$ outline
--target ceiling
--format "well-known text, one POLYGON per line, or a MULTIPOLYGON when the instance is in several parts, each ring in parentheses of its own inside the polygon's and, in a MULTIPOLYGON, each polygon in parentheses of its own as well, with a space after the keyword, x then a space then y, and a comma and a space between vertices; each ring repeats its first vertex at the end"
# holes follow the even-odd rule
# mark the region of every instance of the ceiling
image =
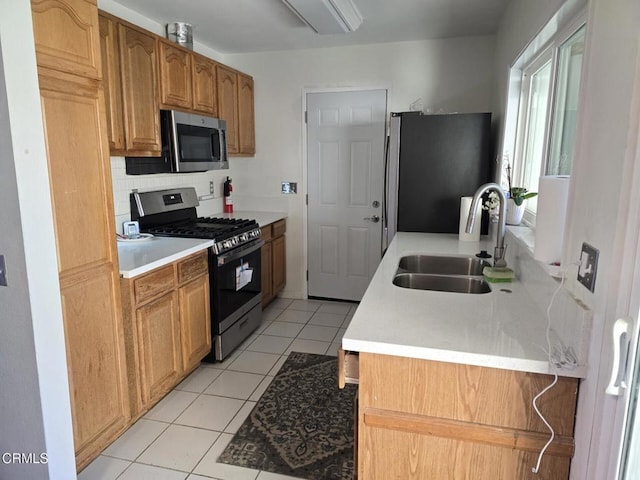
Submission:
POLYGON ((119 4, 163 25, 174 22, 192 23, 194 41, 205 45, 223 54, 228 54, 330 47, 442 38, 489 35, 494 34, 502 14, 510 0, 354 0, 364 19, 363 24, 355 32, 347 34, 318 35, 287 8, 281 0, 116 0, 119 4))

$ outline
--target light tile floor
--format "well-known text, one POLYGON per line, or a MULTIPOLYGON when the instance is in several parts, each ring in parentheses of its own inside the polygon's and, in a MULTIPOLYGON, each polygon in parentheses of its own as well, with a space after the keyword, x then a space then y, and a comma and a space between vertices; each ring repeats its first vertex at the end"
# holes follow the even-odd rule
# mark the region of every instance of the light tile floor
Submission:
POLYGON ((335 355, 347 326, 356 308, 357 304, 314 300, 295 300, 278 298, 265 310, 261 327, 223 362, 212 364, 204 363, 148 412, 79 474, 79 480, 200 480, 213 478, 220 480, 295 480, 291 477, 218 463, 217 458, 246 418, 291 351, 335 355))

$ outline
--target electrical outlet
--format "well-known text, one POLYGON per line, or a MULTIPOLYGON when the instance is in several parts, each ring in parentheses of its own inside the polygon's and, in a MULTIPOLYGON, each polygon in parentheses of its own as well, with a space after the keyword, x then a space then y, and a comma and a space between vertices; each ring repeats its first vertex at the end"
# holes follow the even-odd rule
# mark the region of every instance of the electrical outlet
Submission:
POLYGON ((580 259, 580 264, 577 277, 578 281, 592 292, 594 292, 597 269, 599 250, 583 241, 580 259))
POLYGON ((210 181, 209 184, 209 192, 212 196, 214 193, 214 181, 210 181))

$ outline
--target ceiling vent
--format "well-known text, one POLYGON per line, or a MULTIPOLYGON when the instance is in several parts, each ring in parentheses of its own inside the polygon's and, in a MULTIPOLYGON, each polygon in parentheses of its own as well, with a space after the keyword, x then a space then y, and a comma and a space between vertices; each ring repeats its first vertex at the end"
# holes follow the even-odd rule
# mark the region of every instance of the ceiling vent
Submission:
POLYGON ((363 19, 359 11, 352 0, 282 0, 296 15, 314 30, 317 34, 339 34, 353 32, 362 24, 363 19))

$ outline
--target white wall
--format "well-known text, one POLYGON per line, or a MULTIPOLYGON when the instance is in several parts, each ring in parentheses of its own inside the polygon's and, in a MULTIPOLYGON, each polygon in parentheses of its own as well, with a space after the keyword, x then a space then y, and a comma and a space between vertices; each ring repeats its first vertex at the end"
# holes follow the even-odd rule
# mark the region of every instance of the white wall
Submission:
POLYGON ((491 111, 495 37, 484 37, 408 42, 380 45, 235 55, 226 56, 226 63, 253 76, 255 83, 256 158, 232 158, 235 203, 238 209, 283 211, 288 214, 287 239, 287 283, 284 296, 302 298, 306 295, 306 253, 304 188, 299 188, 298 195, 281 195, 279 182, 286 180, 298 182, 300 187, 305 187, 306 155, 303 151, 303 96, 306 89, 323 89, 361 87, 387 88, 389 92, 388 111, 406 111, 414 101, 421 99, 425 109, 435 112, 468 112, 491 111))
POLYGON ((39 479, 75 478, 75 465, 65 350, 49 184, 34 49, 30 1, 0 2, 0 43, 2 62, 0 77, 0 201, 3 206, 0 216, 3 231, 0 237, 0 252, 6 256, 9 286, 0 288, 0 455, 7 453, 35 454, 38 461, 42 452, 48 453, 48 464, 6 464, 0 456, 0 478, 39 479))
MULTIPOLYGON (((625 158, 626 139, 630 125, 630 109, 634 74, 638 52, 638 26, 640 22, 640 4, 635 0, 590 0, 589 5, 589 19, 583 83, 581 93, 576 155, 574 159, 564 256, 565 264, 578 259, 582 242, 586 241, 600 250, 595 294, 576 283, 576 267, 568 271, 567 290, 594 311, 588 362, 588 378, 581 383, 575 436, 576 449, 571 472, 571 479, 593 479, 612 478, 598 465, 608 461, 612 447, 616 449, 616 440, 599 436, 603 425, 611 424, 611 418, 603 414, 604 405, 608 402, 598 384, 599 377, 606 375, 610 368, 610 358, 601 356, 602 349, 609 337, 605 325, 612 321, 607 316, 607 299, 616 295, 609 289, 617 284, 617 273, 614 267, 615 246, 619 241, 616 229, 625 158)), ((494 111, 503 113, 507 93, 507 69, 528 42, 564 2, 557 0, 538 1, 514 0, 503 18, 497 40, 496 70, 498 74, 494 111)))

